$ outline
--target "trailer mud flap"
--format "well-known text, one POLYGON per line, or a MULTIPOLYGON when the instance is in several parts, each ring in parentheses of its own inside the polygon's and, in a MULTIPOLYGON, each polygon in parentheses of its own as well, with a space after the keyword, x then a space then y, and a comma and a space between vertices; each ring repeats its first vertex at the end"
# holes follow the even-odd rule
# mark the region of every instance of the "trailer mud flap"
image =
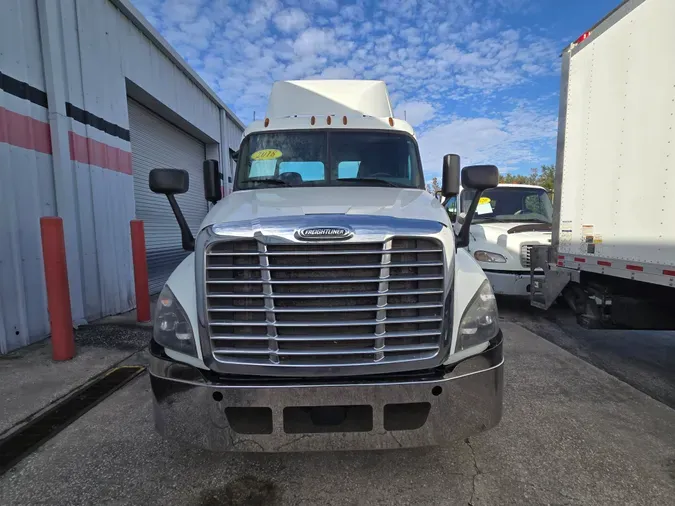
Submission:
POLYGON ((557 298, 565 287, 571 280, 571 274, 565 270, 552 270, 549 258, 553 251, 549 245, 533 245, 530 250, 530 301, 532 306, 545 310, 549 308, 557 298), (541 276, 541 269, 544 273, 544 277, 541 276), (538 269, 540 270, 535 274, 538 269))

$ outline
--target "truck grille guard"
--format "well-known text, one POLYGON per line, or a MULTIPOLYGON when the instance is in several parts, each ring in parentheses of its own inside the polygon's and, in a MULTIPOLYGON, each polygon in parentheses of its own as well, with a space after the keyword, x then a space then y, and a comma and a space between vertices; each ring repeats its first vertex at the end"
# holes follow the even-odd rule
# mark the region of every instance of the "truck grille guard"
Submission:
POLYGON ((377 374, 435 367, 447 356, 451 343, 452 255, 444 245, 452 244, 451 231, 437 222, 371 216, 314 215, 305 217, 275 218, 207 227, 198 236, 196 246, 196 279, 201 349, 206 366, 219 373, 276 376, 320 376, 377 374), (347 239, 318 240, 304 237, 300 231, 315 227, 337 227, 348 230, 347 239))

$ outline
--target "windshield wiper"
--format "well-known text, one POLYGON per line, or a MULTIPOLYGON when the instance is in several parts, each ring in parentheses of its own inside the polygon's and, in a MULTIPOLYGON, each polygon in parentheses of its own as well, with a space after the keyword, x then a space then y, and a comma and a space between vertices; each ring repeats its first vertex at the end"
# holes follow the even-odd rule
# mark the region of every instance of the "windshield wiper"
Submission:
POLYGON ((504 221, 509 222, 513 222, 534 223, 538 223, 551 224, 551 222, 549 221, 544 220, 536 218, 520 219, 515 219, 515 217, 504 221))
POLYGON ((270 178, 264 178, 262 179, 247 179, 240 182, 243 183, 263 183, 274 184, 282 186, 293 186, 288 182, 280 179, 270 178))
POLYGON ((496 218, 483 218, 477 217, 471 222, 476 223, 482 223, 495 222, 500 223, 504 221, 496 218))
POLYGON ((411 188, 410 186, 404 185, 386 180, 377 178, 340 178, 336 181, 343 182, 353 182, 374 183, 380 184, 382 186, 387 186, 401 188, 411 188))

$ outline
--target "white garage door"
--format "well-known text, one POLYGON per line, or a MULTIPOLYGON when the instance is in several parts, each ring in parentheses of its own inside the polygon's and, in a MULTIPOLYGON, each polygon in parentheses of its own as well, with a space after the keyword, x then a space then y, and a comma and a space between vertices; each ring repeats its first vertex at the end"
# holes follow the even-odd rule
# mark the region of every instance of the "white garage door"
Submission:
POLYGON ((190 185, 188 193, 175 196, 194 235, 207 212, 207 203, 204 198, 202 165, 205 158, 205 148, 204 144, 161 118, 136 102, 129 100, 128 105, 133 169, 136 218, 144 221, 149 276, 150 294, 158 293, 173 270, 188 253, 182 249, 179 228, 165 196, 152 193, 149 188, 148 181, 150 171, 155 168, 177 168, 186 169, 190 175, 190 185))

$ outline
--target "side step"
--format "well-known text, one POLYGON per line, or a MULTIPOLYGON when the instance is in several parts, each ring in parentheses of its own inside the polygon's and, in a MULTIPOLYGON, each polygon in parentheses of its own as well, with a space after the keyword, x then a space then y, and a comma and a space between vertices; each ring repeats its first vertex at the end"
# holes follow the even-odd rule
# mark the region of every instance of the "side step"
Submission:
POLYGON ((547 245, 534 245, 530 247, 530 301, 531 305, 540 309, 547 310, 555 301, 570 281, 572 281, 572 275, 565 270, 552 270, 551 267, 550 257, 553 251, 551 247, 547 245), (544 273, 544 278, 542 279, 540 274, 535 278, 535 269, 541 269, 544 273))

